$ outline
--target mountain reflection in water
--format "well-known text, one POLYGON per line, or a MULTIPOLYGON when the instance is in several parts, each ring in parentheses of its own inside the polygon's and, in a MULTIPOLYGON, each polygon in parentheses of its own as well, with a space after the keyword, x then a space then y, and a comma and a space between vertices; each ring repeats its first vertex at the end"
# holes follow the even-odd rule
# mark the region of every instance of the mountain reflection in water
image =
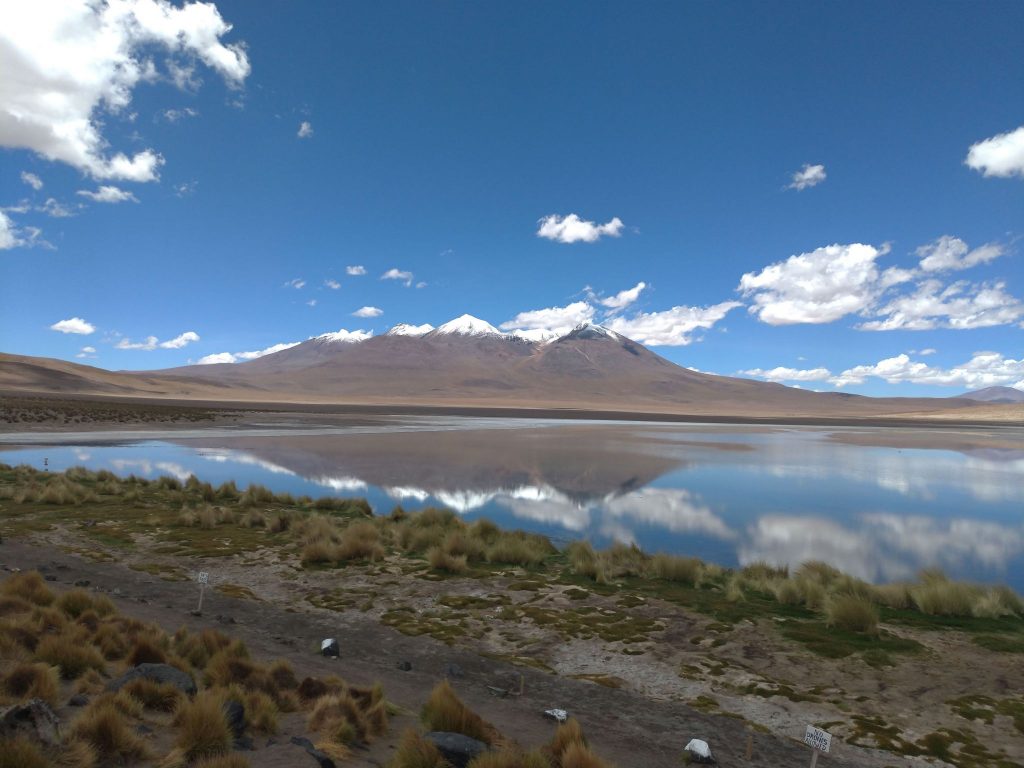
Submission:
POLYGON ((341 433, 203 437, 131 444, 19 448, 7 452, 4 461, 40 464, 44 454, 54 469, 78 464, 147 476, 193 474, 213 482, 261 483, 282 492, 365 496, 380 514, 399 503, 410 510, 430 505, 450 507, 469 518, 486 516, 505 526, 540 531, 559 541, 585 537, 601 547, 614 540, 638 543, 644 550, 694 555, 729 566, 759 561, 796 566, 809 559, 823 560, 869 581, 889 581, 912 577, 920 568, 939 566, 955 577, 1005 582, 1024 590, 1024 431, 845 429, 684 425, 574 424, 523 428, 347 434, 341 433))

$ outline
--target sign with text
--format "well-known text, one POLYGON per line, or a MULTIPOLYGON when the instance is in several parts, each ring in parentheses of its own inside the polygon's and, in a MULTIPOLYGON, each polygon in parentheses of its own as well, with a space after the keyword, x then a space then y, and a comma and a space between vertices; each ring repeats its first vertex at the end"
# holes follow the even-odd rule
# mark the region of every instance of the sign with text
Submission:
POLYGON ((808 725, 806 729, 804 740, 805 744, 822 753, 828 754, 830 750, 831 736, 827 731, 808 725))
POLYGON ((198 583, 205 585, 209 583, 209 576, 208 572, 199 572, 197 578, 198 583))

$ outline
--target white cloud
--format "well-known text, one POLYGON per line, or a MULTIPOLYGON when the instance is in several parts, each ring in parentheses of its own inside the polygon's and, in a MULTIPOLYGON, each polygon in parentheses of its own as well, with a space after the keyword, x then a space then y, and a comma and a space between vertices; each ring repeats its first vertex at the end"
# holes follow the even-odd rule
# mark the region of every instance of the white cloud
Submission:
POLYGON ((175 184, 172 188, 175 196, 182 198, 193 195, 198 185, 198 181, 192 181, 175 184))
POLYGON ((539 226, 536 236, 563 243, 588 242, 595 242, 603 236, 619 237, 624 224, 617 216, 604 224, 597 224, 592 221, 582 220, 577 214, 573 213, 563 217, 556 214, 546 216, 539 220, 539 226))
POLYGON ((396 268, 391 268, 381 276, 380 280, 396 280, 403 281, 407 287, 411 287, 414 276, 412 272, 400 270, 396 268))
POLYGON ((908 355, 904 354, 882 360, 874 365, 862 365, 851 368, 832 378, 830 382, 839 387, 855 384, 862 384, 868 378, 880 378, 891 384, 907 383, 937 386, 954 386, 973 389, 1006 384, 1024 390, 1024 359, 1018 360, 1007 358, 996 352, 977 352, 966 362, 948 369, 913 361, 908 355))
POLYGON ((196 365, 224 364, 227 363, 233 363, 237 362, 236 356, 228 352, 223 352, 221 353, 215 353, 204 356, 197 361, 196 365))
MULTIPOLYGON (((51 217, 56 218, 62 218, 74 216, 76 212, 72 208, 58 201, 54 198, 48 198, 43 205, 36 209, 51 217)), ((76 207, 82 207, 78 203, 76 207)))
POLYGON ((291 280, 284 283, 282 287, 290 287, 296 289, 302 289, 306 285, 306 281, 301 278, 295 278, 291 280))
POLYGON ((366 274, 367 270, 361 265, 351 265, 346 267, 346 273, 350 276, 361 276, 366 274))
POLYGON ((39 176, 32 173, 23 171, 20 175, 22 182, 30 186, 34 190, 38 191, 43 188, 43 183, 39 176))
POLYGON ((642 281, 632 288, 621 291, 613 296, 597 300, 603 306, 615 310, 620 310, 625 308, 636 301, 643 290, 647 287, 645 282, 642 281))
POLYGON ((972 169, 982 172, 985 177, 1009 177, 1016 175, 1024 177, 1024 125, 1012 131, 994 136, 972 145, 964 162, 972 169))
POLYGON ((312 298, 305 302, 307 306, 314 307, 317 305, 318 301, 316 298, 312 298))
POLYGON ((139 202, 133 193, 111 185, 104 185, 99 187, 96 191, 82 190, 77 191, 78 195, 89 198, 95 202, 104 203, 118 203, 126 201, 139 202))
POLYGON ((617 317, 605 323, 608 328, 640 343, 650 346, 674 346, 689 345, 693 340, 690 334, 699 329, 710 329, 732 309, 742 306, 741 302, 729 301, 706 307, 696 307, 678 306, 661 312, 639 313, 630 317, 617 317))
POLYGON ((985 244, 973 250, 960 238, 944 235, 932 243, 918 247, 915 252, 920 258, 920 268, 925 272, 935 272, 966 269, 989 262, 1004 254, 1003 247, 995 243, 985 244))
POLYGON ((967 329, 996 326, 1016 322, 1024 317, 1024 303, 1006 292, 1004 283, 978 284, 962 281, 944 287, 940 281, 932 279, 921 282, 915 292, 897 297, 878 310, 879 319, 857 325, 860 330, 878 331, 901 330, 928 330, 936 328, 967 329))
POLYGON ((190 107, 186 107, 182 109, 168 109, 163 111, 162 115, 165 120, 173 123, 185 118, 194 117, 198 115, 198 111, 190 107))
POLYGON ((92 334, 96 329, 94 325, 78 317, 73 317, 68 319, 59 321, 51 325, 49 329, 67 334, 72 334, 85 335, 92 334))
POLYGON ((13 248, 23 244, 23 242, 12 220, 2 211, 0 211, 0 250, 4 250, 13 248))
POLYGON ((364 306, 352 313, 353 316, 363 318, 372 318, 377 317, 383 314, 383 310, 372 306, 364 306))
POLYGON ((76 354, 76 358, 94 358, 96 355, 96 349, 91 346, 83 346, 80 352, 76 354))
POLYGON ((324 281, 324 286, 330 289, 335 290, 340 289, 341 285, 339 282, 333 279, 328 279, 324 281))
POLYGON ((855 243, 846 245, 835 244, 794 256, 766 267, 760 272, 743 274, 738 288, 745 296, 753 298, 754 304, 748 309, 763 322, 773 325, 804 323, 828 323, 854 312, 862 312, 873 303, 881 289, 879 273, 875 261, 885 251, 870 245, 855 243))
POLYGON ((825 181, 827 177, 824 165, 818 164, 813 165, 809 164, 805 164, 801 169, 792 175, 792 181, 787 188, 791 189, 802 190, 806 188, 813 187, 825 181))
POLYGON ((241 86, 251 69, 242 44, 224 45, 220 39, 231 30, 213 3, 189 3, 179 8, 165 0, 112 0, 102 3, 85 0, 38 0, 28 3, 0 3, 0 109, 0 146, 31 150, 51 160, 63 162, 97 179, 122 179, 140 182, 156 180, 163 158, 150 147, 130 156, 122 152, 111 153, 103 132, 105 116, 121 114, 131 102, 133 89, 140 81, 154 81, 161 76, 152 57, 158 48, 165 50, 175 64, 196 59, 217 71, 232 86, 241 86))
POLYGON ((428 283, 424 281, 420 281, 415 284, 416 289, 422 289, 426 287, 427 287, 428 283))
POLYGON ((193 331, 187 331, 172 339, 159 344, 160 347, 166 349, 179 349, 184 347, 190 343, 200 341, 199 335, 193 331))
POLYGON ((141 342, 133 342, 127 337, 120 339, 114 347, 122 350, 136 350, 151 351, 156 349, 158 344, 158 339, 154 336, 150 336, 141 342))
POLYGON ((827 381, 831 376, 831 372, 827 369, 822 367, 811 369, 797 369, 786 367, 777 367, 769 370, 753 369, 742 371, 743 374, 773 382, 794 381, 827 381))
POLYGON ((297 138, 303 139, 311 137, 314 131, 309 121, 303 121, 300 125, 297 134, 297 138))
POLYGON ((933 348, 926 348, 919 350, 912 350, 909 354, 916 354, 922 356, 926 356, 936 354, 937 350, 933 348))
POLYGON ((590 322, 593 318, 595 310, 593 306, 583 301, 578 301, 563 307, 555 307, 521 312, 512 319, 501 324, 500 327, 505 330, 549 330, 560 336, 565 334, 581 323, 590 322))

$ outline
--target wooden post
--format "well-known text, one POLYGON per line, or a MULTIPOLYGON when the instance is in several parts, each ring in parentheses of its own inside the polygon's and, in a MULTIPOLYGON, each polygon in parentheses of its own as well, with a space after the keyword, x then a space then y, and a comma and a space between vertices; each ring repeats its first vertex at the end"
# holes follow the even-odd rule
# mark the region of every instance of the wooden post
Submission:
POLYGON ((203 600, 205 589, 205 584, 201 583, 200 586, 200 594, 197 608, 195 612, 196 616, 201 614, 203 600))
POLYGON ((748 762, 752 759, 753 749, 753 738, 752 734, 748 734, 747 744, 746 745, 745 758, 748 762))
POLYGON ((818 755, 820 754, 819 750, 815 749, 813 750, 812 759, 810 764, 810 768, 815 768, 817 763, 818 755))
POLYGON ((524 675, 520 673, 520 678, 519 695, 522 696, 524 692, 524 675))

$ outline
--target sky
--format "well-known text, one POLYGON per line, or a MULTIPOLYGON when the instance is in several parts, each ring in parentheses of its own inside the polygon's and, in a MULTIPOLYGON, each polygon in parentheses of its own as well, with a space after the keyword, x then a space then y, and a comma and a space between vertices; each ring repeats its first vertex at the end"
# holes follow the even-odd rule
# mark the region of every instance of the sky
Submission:
POLYGON ((357 339, 401 323, 439 325, 466 312, 503 329, 567 331, 582 320, 604 324, 683 366, 819 389, 879 395, 947 395, 990 385, 1024 385, 1024 3, 945 3, 253 2, 182 3, 163 0, 11 0, 0 5, 0 351, 129 370, 248 359, 329 331, 357 339))

